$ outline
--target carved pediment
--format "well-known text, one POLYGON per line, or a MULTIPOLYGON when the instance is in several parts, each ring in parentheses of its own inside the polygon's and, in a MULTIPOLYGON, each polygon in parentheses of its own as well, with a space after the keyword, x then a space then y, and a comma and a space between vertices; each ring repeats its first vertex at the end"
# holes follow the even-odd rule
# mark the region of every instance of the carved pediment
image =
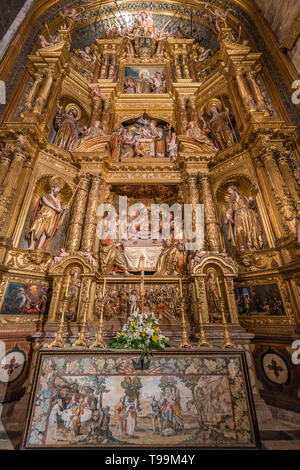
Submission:
POLYGON ((107 154, 109 150, 109 143, 110 137, 105 136, 103 137, 95 137, 87 138, 76 148, 76 152, 95 152, 95 151, 107 154))
POLYGON ((201 157, 199 156, 209 159, 216 155, 217 152, 215 151, 209 146, 207 144, 198 142, 194 139, 190 137, 184 136, 178 136, 179 144, 179 149, 180 155, 191 157, 189 156, 201 157))

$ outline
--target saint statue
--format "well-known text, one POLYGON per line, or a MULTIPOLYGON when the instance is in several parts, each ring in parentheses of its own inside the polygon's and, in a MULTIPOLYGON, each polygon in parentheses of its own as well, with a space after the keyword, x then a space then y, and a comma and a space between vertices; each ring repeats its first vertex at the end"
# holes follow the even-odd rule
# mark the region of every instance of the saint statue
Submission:
POLYGON ((121 127, 115 130, 112 134, 110 142, 111 153, 111 157, 113 161, 119 162, 121 157, 123 140, 122 141, 122 136, 125 129, 122 125, 121 127))
POLYGON ((211 271, 208 275, 208 278, 206 282, 206 292, 209 310, 209 312, 213 321, 220 320, 222 321, 222 313, 220 300, 220 296, 218 291, 217 282, 215 274, 211 271))
POLYGON ((100 244, 100 256, 99 254, 100 262, 100 266, 102 274, 110 274, 115 275, 117 270, 123 272, 126 276, 130 275, 127 264, 124 254, 124 249, 123 244, 116 241, 108 240, 110 241, 105 241, 100 244))
POLYGON ((59 109, 58 113, 55 118, 55 122, 58 127, 58 131, 54 141, 54 144, 66 150, 71 150, 75 149, 78 145, 78 138, 79 132, 76 119, 78 116, 78 112, 76 108, 72 108, 66 113, 62 113, 62 106, 58 105, 59 109))
POLYGON ((202 116, 199 117, 203 122, 205 127, 203 128, 210 131, 212 140, 213 140, 214 144, 218 149, 223 150, 232 146, 235 142, 233 133, 230 127, 230 113, 228 108, 225 108, 226 111, 220 112, 218 108, 214 103, 207 111, 211 118, 207 124, 202 116))
POLYGON ((26 234, 26 238, 29 245, 28 250, 43 250, 48 240, 54 237, 54 236, 61 226, 64 218, 65 212, 68 208, 68 206, 62 206, 60 201, 57 196, 60 193, 64 186, 63 178, 58 177, 52 177, 50 180, 50 189, 48 193, 42 195, 39 199, 32 218, 32 222, 26 234))
POLYGON ((230 202, 226 211, 226 218, 229 225, 228 235, 228 239, 238 252, 242 252, 252 250, 257 250, 263 248, 262 229, 255 212, 256 206, 253 196, 248 197, 240 193, 236 186, 228 186, 228 192, 230 196, 230 202))
POLYGON ((159 257, 157 263, 155 275, 174 275, 184 274, 186 270, 186 262, 187 258, 184 246, 185 245, 183 240, 175 240, 172 232, 170 239, 164 241, 164 248, 159 257))
MULTIPOLYGON (((117 270, 123 272, 126 276, 130 275, 124 253, 124 248, 123 243, 115 239, 110 238, 109 234, 109 230, 111 229, 114 216, 113 214, 108 214, 107 212, 104 214, 105 218, 105 223, 102 228, 105 234, 107 235, 105 239, 100 237, 99 262, 100 260, 100 270, 103 275, 110 274, 115 275, 117 270)), ((112 233, 112 237, 116 235, 112 233)))
POLYGON ((176 137, 176 132, 172 132, 172 134, 171 138, 169 137, 166 138, 167 147, 168 155, 170 159, 171 162, 175 162, 177 160, 178 148, 178 144, 176 141, 177 135, 176 137))
POLYGON ((187 132, 186 130, 186 135, 193 138, 197 141, 202 144, 206 144, 210 149, 215 151, 219 151, 219 150, 214 144, 210 138, 205 134, 195 122, 191 121, 188 125, 187 132))
POLYGON ((95 121, 93 125, 89 128, 87 128, 86 132, 82 132, 82 136, 80 140, 80 145, 85 142, 93 138, 97 137, 101 137, 105 136, 105 133, 101 127, 101 125, 100 121, 95 121))
POLYGON ((69 286, 66 293, 67 306, 66 310, 71 321, 76 321, 76 317, 79 298, 81 285, 81 281, 79 277, 79 269, 75 268, 71 273, 71 278, 69 286))

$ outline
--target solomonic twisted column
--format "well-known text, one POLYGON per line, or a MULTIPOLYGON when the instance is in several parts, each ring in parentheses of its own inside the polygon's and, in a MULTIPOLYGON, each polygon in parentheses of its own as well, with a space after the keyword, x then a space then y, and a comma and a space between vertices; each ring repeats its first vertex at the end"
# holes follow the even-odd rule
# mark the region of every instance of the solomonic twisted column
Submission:
POLYGON ((269 149, 261 156, 263 160, 269 176, 270 185, 277 205, 280 213, 287 224, 292 230, 294 229, 295 213, 295 208, 287 187, 286 187, 283 179, 276 162, 272 149, 269 149))
POLYGON ((11 159, 8 155, 4 154, 2 154, 0 158, 0 189, 8 171, 11 160, 11 159))
POLYGON ((11 165, 8 171, 5 179, 3 184, 1 188, 0 201, 0 233, 5 232, 5 224, 9 210, 10 210, 19 183, 19 179, 21 172, 26 156, 22 151, 17 151, 13 156, 11 165))
POLYGON ((200 178, 201 192, 202 192, 204 208, 204 213, 205 231, 206 237, 207 247, 209 251, 220 251, 221 246, 220 243, 220 228, 217 219, 216 210, 209 180, 208 175, 201 175, 200 178))
POLYGON ((84 223, 82 239, 81 244, 81 251, 92 253, 93 251, 96 234, 96 228, 97 224, 96 213, 98 205, 99 205, 100 197, 101 178, 97 175, 93 175, 91 178, 91 184, 87 206, 85 219, 84 223))
POLYGON ((73 207, 72 214, 70 218, 68 236, 66 248, 67 251, 72 252, 79 251, 82 236, 83 224, 85 215, 86 205, 88 195, 89 185, 89 177, 85 175, 81 177, 79 185, 76 193, 73 207))

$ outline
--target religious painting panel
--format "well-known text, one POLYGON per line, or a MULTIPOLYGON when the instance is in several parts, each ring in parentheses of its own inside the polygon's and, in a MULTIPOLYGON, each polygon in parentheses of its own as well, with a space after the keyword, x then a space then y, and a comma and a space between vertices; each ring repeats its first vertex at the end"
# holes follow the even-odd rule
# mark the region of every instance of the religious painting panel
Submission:
POLYGON ((110 143, 111 153, 111 159, 117 162, 124 161, 129 161, 132 159, 143 159, 155 158, 157 162, 159 159, 168 159, 173 162, 177 159, 178 147, 177 137, 176 133, 170 124, 164 121, 157 119, 153 119, 145 114, 137 119, 133 119, 125 122, 113 132, 110 143))
POLYGON ((160 94, 167 93, 167 79, 166 70, 164 66, 137 66, 133 65, 131 66, 125 66, 124 71, 124 78, 123 89, 124 93, 129 94, 160 94))
POLYGON ((243 286, 236 287, 235 292, 238 309, 238 313, 241 315, 270 316, 285 316, 285 311, 278 287, 276 284, 267 284, 263 285, 243 286))
POLYGON ((125 353, 99 352, 89 353, 69 351, 57 352, 39 351, 24 439, 23 448, 50 448, 95 447, 99 448, 154 447, 185 447, 254 448, 259 446, 255 415, 243 351, 200 354, 183 352, 165 353, 155 353, 147 370, 137 369, 136 352, 125 353))
POLYGON ((0 313, 2 315, 44 315, 47 313, 49 301, 49 286, 45 285, 30 284, 19 282, 9 282, 6 291, 0 313))
MULTIPOLYGON (((180 289, 178 283, 147 284, 145 285, 144 300, 144 310, 147 312, 153 312, 157 317, 164 332, 168 333, 174 326, 179 327, 181 319, 180 289)), ((104 319, 107 321, 119 321, 121 326, 125 323, 130 315, 139 307, 140 301, 140 284, 128 283, 130 284, 109 283, 105 296, 104 313, 104 319)), ((192 305, 192 286, 183 286, 182 290, 186 308, 185 314, 188 324, 191 324, 193 320, 192 305)), ((99 284, 97 288, 97 294, 94 308, 95 316, 99 318, 102 295, 102 290, 99 284)))

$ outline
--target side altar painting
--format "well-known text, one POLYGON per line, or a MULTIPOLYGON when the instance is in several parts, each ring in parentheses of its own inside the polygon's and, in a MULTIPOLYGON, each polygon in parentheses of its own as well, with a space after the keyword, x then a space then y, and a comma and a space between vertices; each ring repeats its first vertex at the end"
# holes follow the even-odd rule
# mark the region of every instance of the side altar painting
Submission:
POLYGON ((259 285, 239 287, 236 288, 236 297, 239 315, 248 315, 271 316, 285 316, 284 306, 280 295, 278 287, 276 284, 269 284, 265 285, 259 285))
POLYGON ((48 292, 49 288, 46 286, 18 283, 9 283, 6 292, 1 310, 1 314, 26 315, 42 315, 46 313, 48 305, 49 297, 48 292))
POLYGON ((132 446, 227 447, 231 446, 252 448, 256 446, 256 425, 248 383, 245 373, 243 352, 202 355, 179 353, 153 355, 149 369, 141 371, 134 368, 134 353, 119 354, 103 353, 84 354, 76 352, 51 353, 40 351, 38 364, 24 440, 24 448, 45 447, 88 447, 132 446))

